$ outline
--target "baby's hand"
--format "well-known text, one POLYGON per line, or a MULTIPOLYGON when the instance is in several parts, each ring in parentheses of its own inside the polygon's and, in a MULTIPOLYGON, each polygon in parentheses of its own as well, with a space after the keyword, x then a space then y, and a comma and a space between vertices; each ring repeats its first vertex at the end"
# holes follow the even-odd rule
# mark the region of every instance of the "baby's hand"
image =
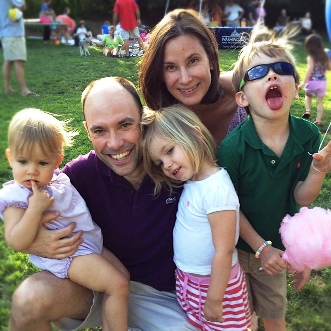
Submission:
POLYGON ((31 184, 33 193, 29 198, 29 208, 32 208, 37 212, 43 213, 53 202, 54 198, 49 195, 44 189, 39 189, 35 181, 31 181, 31 184))
POLYGON ((305 87, 305 83, 301 83, 299 86, 299 89, 303 89, 305 87))

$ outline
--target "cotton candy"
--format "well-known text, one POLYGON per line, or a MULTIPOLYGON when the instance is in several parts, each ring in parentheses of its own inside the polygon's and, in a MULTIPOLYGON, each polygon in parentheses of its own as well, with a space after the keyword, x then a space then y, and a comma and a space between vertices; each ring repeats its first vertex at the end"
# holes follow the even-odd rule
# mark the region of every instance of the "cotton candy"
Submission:
POLYGON ((306 269, 312 269, 317 270, 331 266, 331 210, 318 207, 310 209, 306 207, 302 207, 299 212, 293 216, 287 215, 284 217, 279 230, 285 249, 283 256, 284 260, 289 263, 294 270, 300 272, 306 269))

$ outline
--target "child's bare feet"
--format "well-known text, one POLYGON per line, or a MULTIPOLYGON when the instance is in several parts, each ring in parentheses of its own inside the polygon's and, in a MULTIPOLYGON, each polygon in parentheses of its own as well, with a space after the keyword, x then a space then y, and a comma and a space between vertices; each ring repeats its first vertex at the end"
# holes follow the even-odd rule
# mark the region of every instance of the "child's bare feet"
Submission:
POLYGON ((5 90, 5 94, 9 94, 15 91, 10 87, 9 89, 5 90))
POLYGON ((31 90, 27 90, 27 91, 22 92, 22 96, 37 96, 39 95, 35 93, 30 91, 31 90))

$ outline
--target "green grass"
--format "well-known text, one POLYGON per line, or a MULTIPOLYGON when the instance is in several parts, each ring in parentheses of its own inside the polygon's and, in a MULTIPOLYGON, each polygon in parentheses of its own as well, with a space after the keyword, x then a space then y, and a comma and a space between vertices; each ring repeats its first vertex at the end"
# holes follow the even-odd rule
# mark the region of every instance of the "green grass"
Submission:
MULTIPOLYGON (((61 118, 71 120, 71 126, 80 133, 75 139, 75 144, 66 151, 65 159, 63 164, 80 154, 85 153, 90 150, 91 146, 86 136, 82 123, 83 118, 81 113, 80 98, 82 91, 90 81, 106 76, 124 76, 137 85, 138 62, 139 58, 124 59, 106 58, 101 55, 100 49, 90 48, 91 57, 80 57, 78 47, 44 45, 41 40, 28 40, 28 59, 25 70, 27 84, 32 91, 38 93, 40 97, 21 97, 16 80, 13 75, 12 85, 16 92, 8 96, 3 95, 3 79, 0 80, 0 185, 11 178, 11 172, 4 154, 7 145, 6 138, 8 124, 14 113, 23 108, 34 107, 57 114, 61 118)), ((301 292, 297 292, 289 286, 287 323, 289 331, 327 331, 331 330, 331 269, 326 269, 313 273, 312 279, 301 292)), ((0 331, 7 330, 11 296, 14 290, 22 280, 36 270, 29 262, 25 254, 15 253, 5 244, 2 233, 2 221, 0 224, 0 331)), ((328 174, 319 197, 314 204, 326 208, 330 207, 331 178, 328 174)), ((306 55, 301 42, 295 45, 294 52, 301 77, 303 77, 306 69, 306 55)), ((220 51, 220 57, 221 69, 226 70, 230 69, 237 57, 237 51, 220 51)), ((330 83, 325 101, 324 125, 320 128, 323 134, 331 120, 331 89, 330 83)), ((300 90, 300 99, 294 102, 291 113, 300 116, 304 111, 304 93, 300 90)), ((328 73, 328 79, 331 83, 331 73, 328 73)), ((331 48, 327 40, 325 46, 331 48)), ((330 133, 324 141, 329 141, 330 133)), ((0 63, 3 59, 1 51, 0 63)), ((311 118, 314 119, 314 110, 311 118)))

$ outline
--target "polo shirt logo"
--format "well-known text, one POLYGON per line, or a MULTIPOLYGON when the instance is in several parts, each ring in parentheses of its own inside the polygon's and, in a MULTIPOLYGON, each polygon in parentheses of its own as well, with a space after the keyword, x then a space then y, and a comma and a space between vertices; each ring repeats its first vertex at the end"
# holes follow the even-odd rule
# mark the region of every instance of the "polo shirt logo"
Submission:
POLYGON ((170 204, 176 201, 177 200, 176 197, 170 197, 166 199, 166 204, 170 204))
POLYGON ((296 167, 297 167, 298 170, 301 166, 301 162, 298 162, 296 167))

